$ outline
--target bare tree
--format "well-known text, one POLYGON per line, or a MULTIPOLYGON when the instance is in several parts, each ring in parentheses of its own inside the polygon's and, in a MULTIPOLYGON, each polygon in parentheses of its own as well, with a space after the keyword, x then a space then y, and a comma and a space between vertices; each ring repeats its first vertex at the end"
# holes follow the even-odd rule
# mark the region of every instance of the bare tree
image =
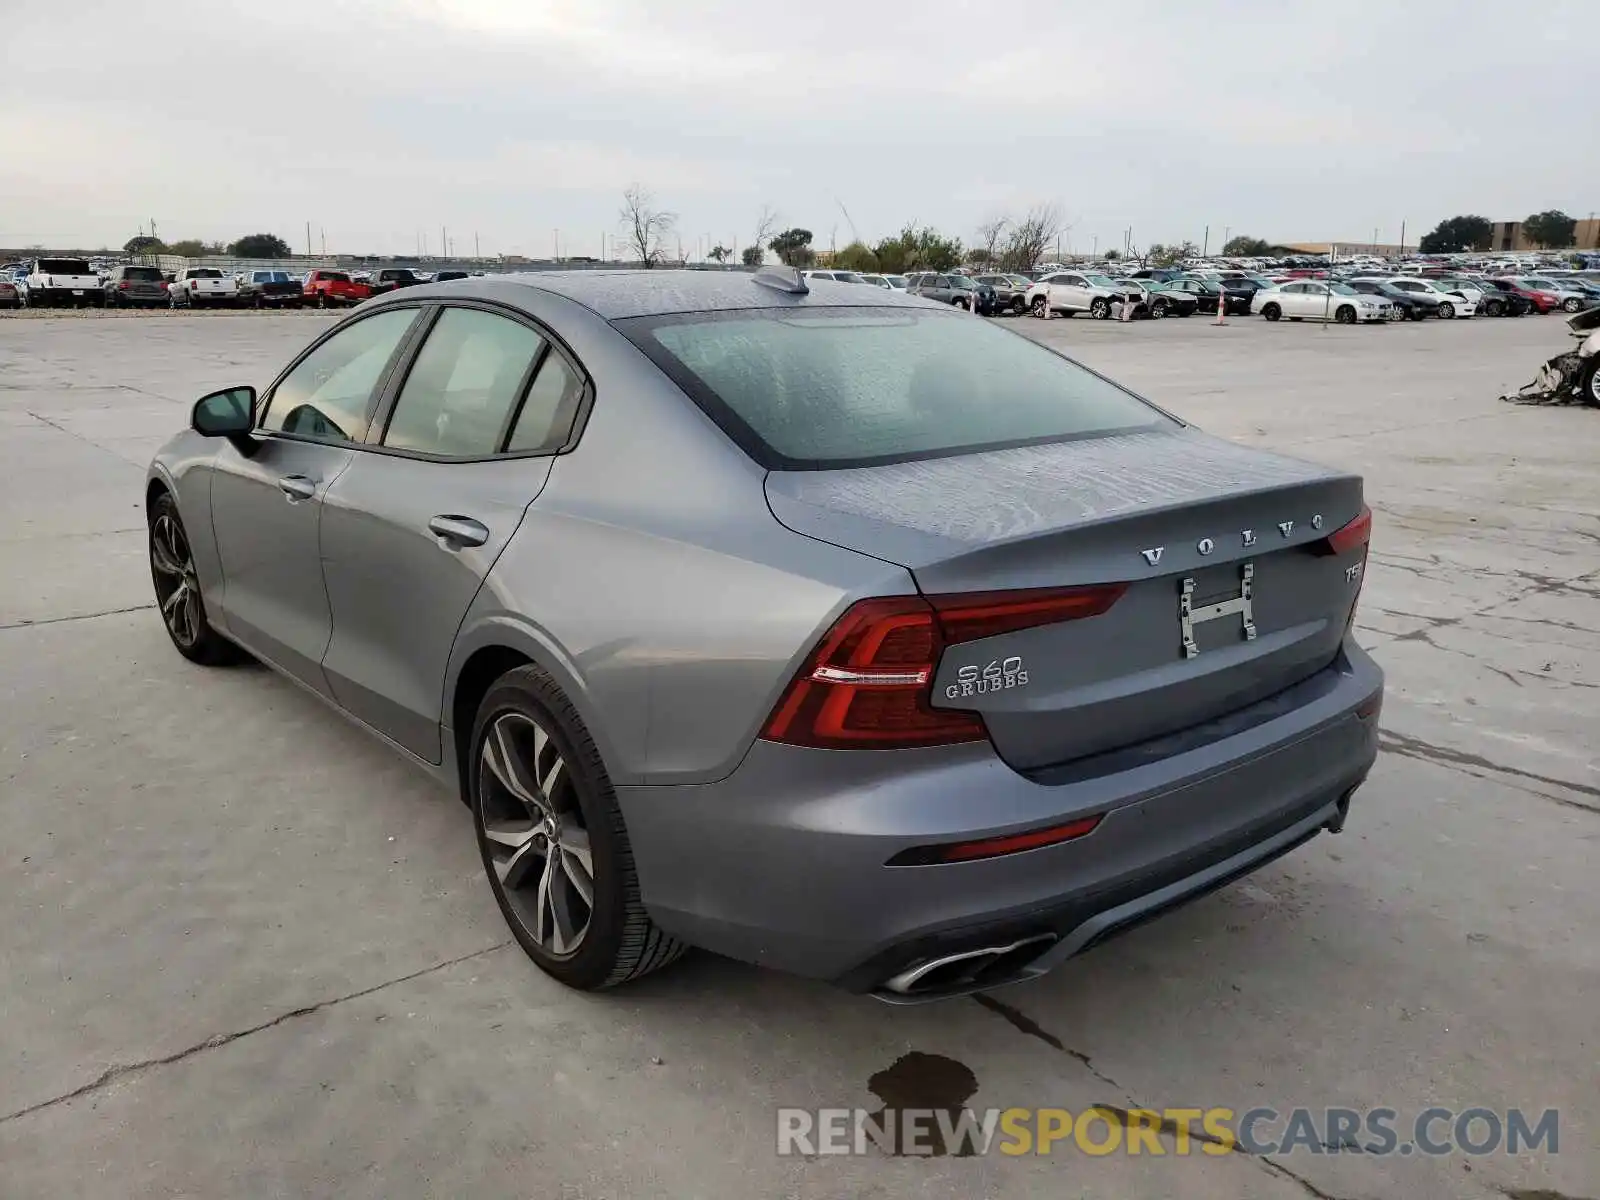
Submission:
MULTIPOLYGON (((755 227, 753 242, 754 246, 763 250, 767 247, 774 235, 779 219, 777 212, 769 205, 763 204, 758 215, 755 227)), ((757 266, 762 261, 759 257, 756 262, 757 266)))
POLYGON ((1054 204, 1035 205, 1022 220, 1011 223, 1000 255, 1007 270, 1026 272, 1036 268, 1047 250, 1065 230, 1059 210, 1054 204))
POLYGON ((624 228, 624 241, 646 269, 654 267, 662 260, 664 253, 662 241, 675 225, 676 214, 655 209, 653 195, 642 184, 634 183, 624 191, 624 205, 619 214, 619 224, 624 228))
POLYGON ((977 228, 981 248, 985 256, 984 261, 992 265, 999 259, 1001 252, 1001 244, 1007 230, 1010 226, 1010 219, 1000 216, 980 223, 977 228))

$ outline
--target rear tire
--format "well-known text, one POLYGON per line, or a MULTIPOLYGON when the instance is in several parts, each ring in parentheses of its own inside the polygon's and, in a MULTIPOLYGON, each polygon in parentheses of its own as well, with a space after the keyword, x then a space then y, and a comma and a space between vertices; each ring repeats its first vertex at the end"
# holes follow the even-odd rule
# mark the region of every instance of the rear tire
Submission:
POLYGON ((579 715, 547 671, 532 665, 509 671, 490 688, 474 719, 466 777, 480 853, 495 899, 519 944, 540 969, 568 987, 596 991, 629 981, 675 961, 688 947, 655 926, 642 903, 631 846, 615 794, 599 753, 579 715))
POLYGON ((1589 361, 1580 380, 1580 389, 1584 403, 1589 406, 1600 407, 1600 356, 1589 361))
POLYGON ((1261 315, 1268 321, 1275 322, 1279 320, 1282 315, 1281 307, 1275 303, 1269 303, 1263 307, 1261 315))
POLYGON ((1164 318, 1168 315, 1168 306, 1166 301, 1162 300, 1157 300, 1152 305, 1150 311, 1152 317, 1157 319, 1164 318))
POLYGON ((1024 314, 1027 310, 1025 299, 1021 295, 1013 298, 1011 305, 1011 312, 1015 315, 1019 316, 1024 314))

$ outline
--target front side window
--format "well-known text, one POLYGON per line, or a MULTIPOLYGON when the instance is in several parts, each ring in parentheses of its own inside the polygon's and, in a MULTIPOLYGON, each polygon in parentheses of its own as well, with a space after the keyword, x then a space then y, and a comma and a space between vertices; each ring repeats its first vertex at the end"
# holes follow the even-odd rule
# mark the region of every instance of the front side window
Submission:
POLYGON ((666 372, 750 455, 768 468, 817 469, 906 460, 1163 425, 1170 419, 1109 382, 1019 335, 943 311, 835 309, 796 311, 766 309, 637 318, 617 326, 666 372))
POLYGON ((268 432, 281 432, 325 441, 344 442, 359 439, 365 427, 369 402, 389 363, 416 316, 417 310, 409 307, 382 311, 341 329, 318 346, 279 383, 270 400, 261 427, 268 432))
POLYGON ((386 447, 447 457, 480 457, 497 453, 514 408, 526 388, 533 368, 547 343, 535 330, 507 318, 473 309, 449 308, 440 315, 410 370, 391 415, 382 441, 386 447))

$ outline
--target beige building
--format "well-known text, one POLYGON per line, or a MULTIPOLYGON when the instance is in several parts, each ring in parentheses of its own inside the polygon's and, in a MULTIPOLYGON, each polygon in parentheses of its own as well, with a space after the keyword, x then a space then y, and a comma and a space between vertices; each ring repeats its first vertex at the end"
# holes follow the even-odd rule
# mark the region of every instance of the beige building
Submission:
MULTIPOLYGON (((1490 249, 1496 251, 1534 251, 1542 248, 1530 242, 1523 233, 1521 221, 1505 221, 1493 223, 1490 245, 1490 249)), ((1589 250, 1600 249, 1600 220, 1592 217, 1576 221, 1573 243, 1573 248, 1589 250)))

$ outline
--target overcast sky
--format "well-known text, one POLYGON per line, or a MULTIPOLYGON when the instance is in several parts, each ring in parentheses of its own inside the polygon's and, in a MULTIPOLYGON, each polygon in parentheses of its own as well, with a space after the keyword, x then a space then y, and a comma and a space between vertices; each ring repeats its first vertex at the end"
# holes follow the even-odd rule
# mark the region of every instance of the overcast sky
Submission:
POLYGON ((1404 219, 1409 241, 1456 212, 1510 220, 1554 206, 1581 218, 1600 207, 1595 2, 1150 0, 362 0, 0 0, 0 245, 119 245, 153 217, 162 237, 229 240, 261 229, 329 251, 409 253, 447 227, 457 252, 551 254, 595 254, 617 232, 621 190, 638 180, 678 215, 683 246, 749 243, 762 204, 842 247, 856 229, 870 241, 916 219, 971 242, 981 220, 1053 201, 1073 225, 1065 240, 1078 252, 1120 244, 1129 225, 1137 245, 1244 232, 1274 240, 1398 241, 1404 219))

